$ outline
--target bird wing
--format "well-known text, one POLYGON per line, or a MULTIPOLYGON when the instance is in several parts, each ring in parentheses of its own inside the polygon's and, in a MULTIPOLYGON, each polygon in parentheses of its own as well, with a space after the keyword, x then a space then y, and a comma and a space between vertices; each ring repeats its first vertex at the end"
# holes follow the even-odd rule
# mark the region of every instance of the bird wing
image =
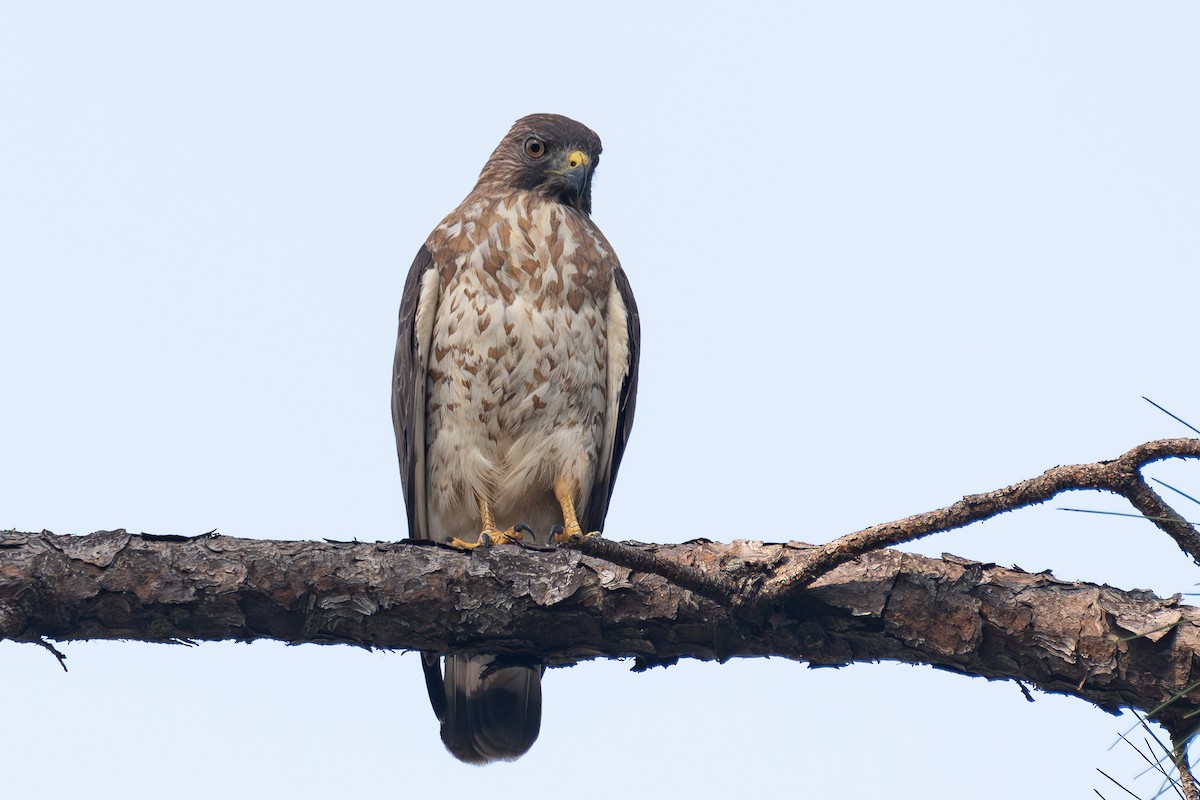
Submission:
POLYGON ((592 487, 580 522, 584 531, 598 531, 602 529, 620 464, 632 427, 636 402, 640 348, 640 321, 637 306, 627 277, 619 265, 614 265, 608 312, 608 360, 607 371, 608 399, 601 453, 592 487))
POLYGON ((439 279, 428 247, 421 246, 407 275, 399 313, 399 327, 392 382, 392 412, 408 521, 409 537, 423 539, 429 536, 425 483, 427 478, 425 435, 426 380, 433 327, 439 296, 439 279))

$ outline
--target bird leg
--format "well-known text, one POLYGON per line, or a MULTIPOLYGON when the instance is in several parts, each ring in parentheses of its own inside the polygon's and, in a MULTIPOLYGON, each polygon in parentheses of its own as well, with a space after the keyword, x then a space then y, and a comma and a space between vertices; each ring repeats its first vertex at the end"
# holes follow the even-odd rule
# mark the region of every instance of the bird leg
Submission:
POLYGON ((564 522, 562 527, 556 525, 551 537, 551 541, 556 544, 577 542, 586 536, 599 535, 599 532, 584 532, 578 522, 574 506, 572 487, 569 482, 561 478, 554 483, 554 492, 562 510, 564 522))
POLYGON ((475 542, 470 542, 454 537, 447 540, 448 545, 461 549, 473 549, 481 546, 488 547, 498 544, 509 543, 517 543, 523 539, 526 532, 532 534, 532 530, 526 523, 518 523, 504 532, 497 529, 495 519, 489 503, 484 497, 477 496, 477 502, 482 523, 482 530, 475 542))

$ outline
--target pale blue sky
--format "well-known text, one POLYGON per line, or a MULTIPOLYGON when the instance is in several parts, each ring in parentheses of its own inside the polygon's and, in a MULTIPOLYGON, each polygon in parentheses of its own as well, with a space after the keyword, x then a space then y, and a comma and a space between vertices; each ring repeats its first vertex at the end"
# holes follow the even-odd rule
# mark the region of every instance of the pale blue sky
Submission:
MULTIPOLYGON (((403 273, 429 231, 464 195, 512 120, 539 110, 567 114, 593 127, 605 141, 593 215, 625 263, 643 314, 644 349, 638 418, 607 525, 610 536, 655 541, 744 538, 821 540, 1029 477, 1053 465, 1112 457, 1140 441, 1187 432, 1140 400, 1140 394, 1200 420, 1195 313, 1200 290, 1200 12, 1193 3, 801 3, 782 5, 451 5, 413 10, 389 3, 0 3, 0 527, 78 533, 112 527, 161 533, 388 539, 405 535, 387 395, 403 273)), ((926 798, 1085 797, 1104 785, 1097 766, 1149 796, 1156 786, 1127 749, 1106 750, 1129 722, 1057 696, 1026 703, 1017 687, 893 664, 814 671, 784 660, 694 664, 634 676, 625 662, 594 663, 548 674, 542 739, 523 761, 480 770, 455 763, 442 749, 413 656, 314 646, 67 644, 69 675, 34 646, 0 645, 5 684, 5 789, 14 797, 310 797, 485 792, 492 798, 671 794, 926 798)), ((1200 572, 1148 523, 1055 511, 1051 506, 925 541, 920 548, 1166 594, 1193 591, 1200 572)), ((1167 463, 1152 473, 1182 487, 1200 488, 1200 469, 1167 463)), ((1077 495, 1055 504, 1126 510, 1117 499, 1077 495)))

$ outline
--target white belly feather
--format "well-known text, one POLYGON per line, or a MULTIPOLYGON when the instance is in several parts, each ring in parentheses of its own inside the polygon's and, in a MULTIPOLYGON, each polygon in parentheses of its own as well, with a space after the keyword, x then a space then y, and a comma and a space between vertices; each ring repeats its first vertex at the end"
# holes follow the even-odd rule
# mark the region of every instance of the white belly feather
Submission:
POLYGON ((476 497, 489 499, 500 530, 522 521, 532 526, 538 539, 545 540, 551 526, 563 520, 551 487, 560 477, 581 488, 574 500, 578 506, 585 501, 603 447, 609 360, 606 331, 609 292, 566 292, 576 285, 575 242, 553 215, 562 211, 545 206, 531 212, 533 227, 511 237, 503 268, 485 269, 485 257, 502 244, 494 237, 475 243, 440 292, 428 362, 426 435, 428 476, 428 511, 431 536, 474 539, 480 528, 476 497), (558 232, 556 246, 547 247, 547 235, 553 225, 558 232))

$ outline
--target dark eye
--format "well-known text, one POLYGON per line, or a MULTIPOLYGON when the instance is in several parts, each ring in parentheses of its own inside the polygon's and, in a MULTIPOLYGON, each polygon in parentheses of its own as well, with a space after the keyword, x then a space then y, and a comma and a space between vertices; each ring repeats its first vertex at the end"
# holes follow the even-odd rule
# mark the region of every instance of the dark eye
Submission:
POLYGON ((545 152, 545 144, 539 139, 535 137, 531 137, 525 141, 525 150, 526 154, 533 158, 540 158, 545 152))

